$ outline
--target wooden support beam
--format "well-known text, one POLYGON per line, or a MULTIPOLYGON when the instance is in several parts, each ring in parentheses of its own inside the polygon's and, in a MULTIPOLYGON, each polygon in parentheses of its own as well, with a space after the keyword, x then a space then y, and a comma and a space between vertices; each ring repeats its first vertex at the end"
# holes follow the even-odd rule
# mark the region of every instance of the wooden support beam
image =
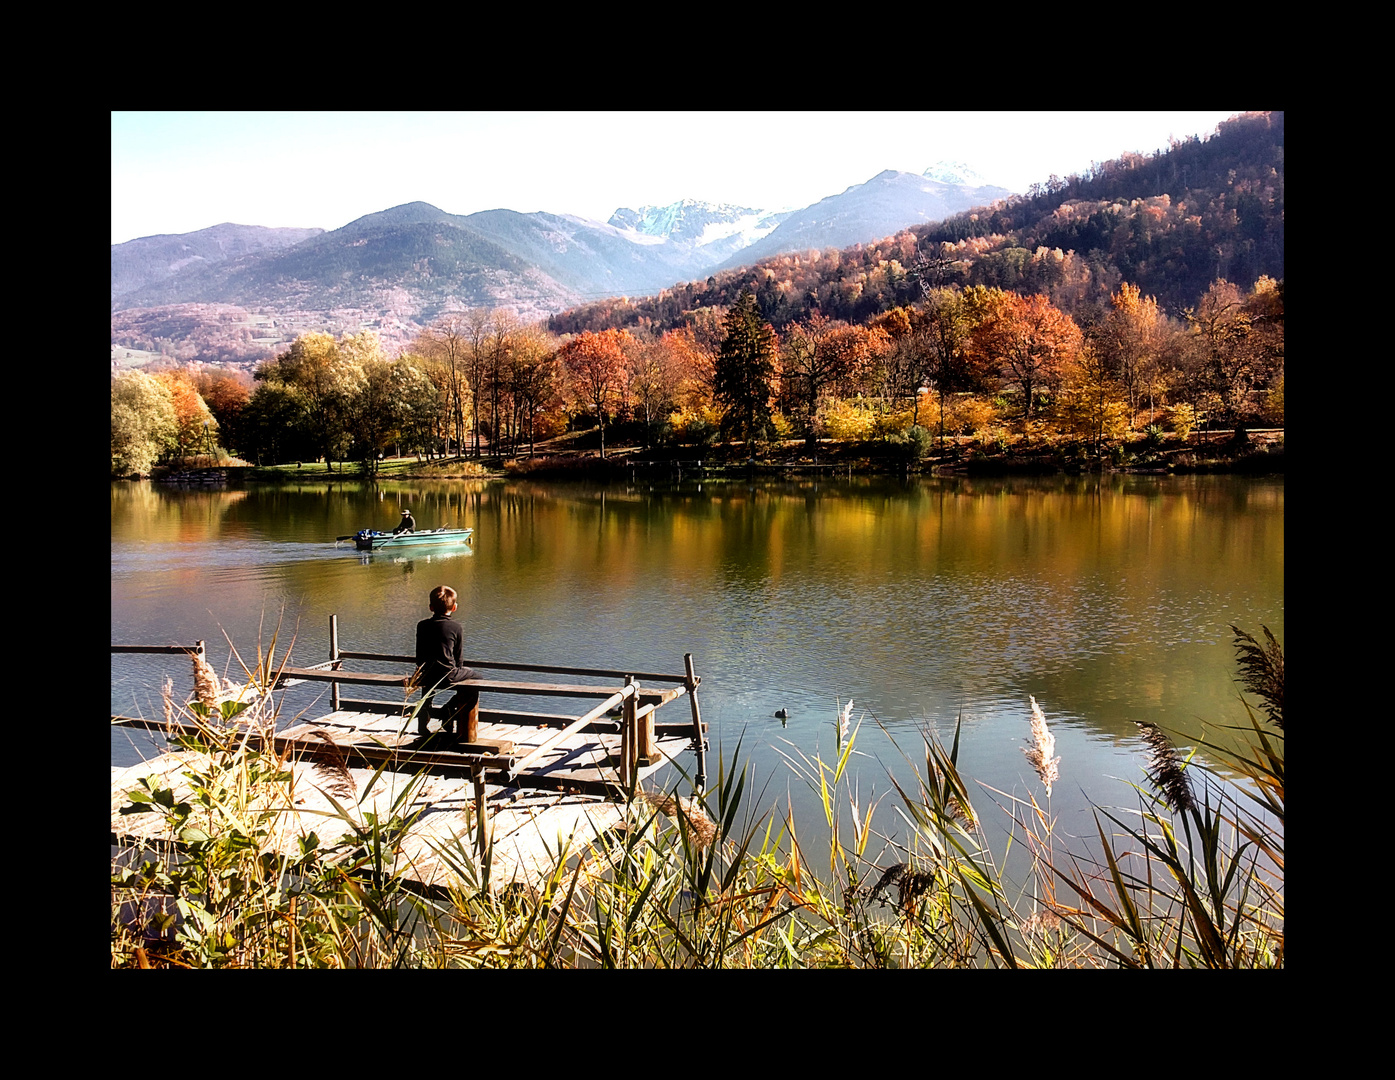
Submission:
MULTIPOLYGON (((544 683, 486 679, 470 679, 451 684, 450 689, 473 688, 483 693, 498 693, 547 697, 576 697, 607 698, 617 693, 613 687, 573 684, 544 683)), ((283 668, 278 677, 279 681, 298 680, 314 682, 340 682, 352 685, 380 686, 401 689, 408 687, 411 676, 382 673, 366 673, 329 670, 318 667, 283 668)))

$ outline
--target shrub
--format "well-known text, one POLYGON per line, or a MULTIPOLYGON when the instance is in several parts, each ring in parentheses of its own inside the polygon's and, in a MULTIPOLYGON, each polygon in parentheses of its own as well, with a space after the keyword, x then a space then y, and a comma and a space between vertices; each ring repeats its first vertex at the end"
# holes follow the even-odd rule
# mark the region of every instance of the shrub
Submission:
POLYGON ((872 438, 877 424, 877 412, 870 404, 858 399, 850 400, 839 399, 828 406, 825 416, 826 428, 830 437, 836 440, 847 441, 864 441, 872 438))
POLYGON ((1284 426, 1284 380, 1281 376, 1272 387, 1264 393, 1262 412, 1262 417, 1268 425, 1278 427, 1284 426))
POLYGON ((1172 406, 1170 420, 1173 431, 1180 439, 1186 440, 1195 428, 1197 417, 1195 408, 1186 402, 1172 406))
POLYGON ((933 437, 927 429, 919 425, 913 425, 905 430, 889 435, 886 440, 894 455, 910 465, 917 465, 927 456, 933 444, 933 437))
POLYGON ((539 442, 553 439, 565 434, 568 429, 568 419, 565 413, 560 409, 553 409, 548 411, 540 412, 533 418, 533 438, 535 442, 539 442))
POLYGON ((711 407, 694 408, 685 406, 669 414, 667 419, 672 431, 672 438, 681 445, 710 446, 717 441, 722 411, 711 407))

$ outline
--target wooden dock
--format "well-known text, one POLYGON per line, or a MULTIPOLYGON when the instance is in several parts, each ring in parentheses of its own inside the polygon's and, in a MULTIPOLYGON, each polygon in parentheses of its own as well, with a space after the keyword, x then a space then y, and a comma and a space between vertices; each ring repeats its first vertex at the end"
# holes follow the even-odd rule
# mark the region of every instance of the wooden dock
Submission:
MULTIPOLYGON (((312 831, 327 843, 376 814, 380 822, 395 814, 412 823, 395 848, 396 870, 418 889, 433 894, 477 886, 486 852, 490 861, 489 886, 498 889, 516 881, 535 887, 565 850, 575 854, 623 821, 626 791, 659 786, 656 775, 685 751, 696 751, 695 787, 704 784, 706 739, 697 699, 698 679, 688 655, 683 675, 473 660, 465 665, 488 673, 522 673, 527 678, 479 678, 464 684, 480 691, 476 715, 457 717, 458 739, 418 737, 414 701, 408 700, 413 657, 340 651, 334 619, 329 660, 306 667, 282 667, 270 681, 270 692, 302 680, 331 685, 331 712, 281 729, 247 727, 245 739, 284 758, 291 780, 267 846, 290 853, 312 831), (399 701, 349 700, 341 691, 358 685, 399 690, 399 701), (690 704, 678 717, 658 719, 661 708, 685 696, 690 704), (549 712, 509 709, 521 698, 547 702, 549 712), (349 661, 399 669, 395 672, 350 670, 349 661)), ((160 814, 121 814, 129 793, 151 776, 176 793, 188 789, 187 773, 207 760, 191 749, 174 749, 146 763, 112 770, 111 842, 115 845, 177 844, 160 814)), ((163 731, 172 736, 199 734, 191 715, 180 722, 113 716, 112 724, 163 731)), ((112 646, 112 651, 203 653, 202 644, 192 647, 112 646)))

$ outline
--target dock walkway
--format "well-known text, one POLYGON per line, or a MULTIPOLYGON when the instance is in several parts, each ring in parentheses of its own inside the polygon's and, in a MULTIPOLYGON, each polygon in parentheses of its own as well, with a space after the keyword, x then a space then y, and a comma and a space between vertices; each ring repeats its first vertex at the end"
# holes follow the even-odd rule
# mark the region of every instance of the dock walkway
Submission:
MULTIPOLYGON (((491 858, 490 887, 498 889, 516 881, 536 887, 565 849, 574 853, 624 820, 624 792, 654 786, 653 777, 687 750, 697 751, 696 787, 704 784, 706 738, 696 694, 699 681, 687 656, 683 675, 469 660, 465 663, 476 670, 525 672, 529 678, 479 678, 464 684, 479 690, 481 703, 473 717, 458 716, 459 741, 417 737, 414 702, 406 700, 410 674, 350 671, 344 662, 360 658, 401 667, 413 658, 337 650, 337 623, 331 622, 331 660, 305 667, 283 667, 270 682, 273 688, 309 681, 331 683, 331 712, 278 730, 247 728, 246 738, 284 758, 291 780, 266 845, 289 854, 310 831, 329 844, 375 815, 382 822, 395 814, 411 824, 395 848, 396 872, 428 895, 476 885, 485 852, 491 858), (341 696, 342 686, 390 687, 403 692, 399 701, 351 701, 341 696), (685 695, 690 701, 689 715, 674 723, 656 720, 661 707, 685 695), (545 700, 555 713, 498 707, 521 699, 545 700), (565 677, 567 682, 538 679, 547 674, 565 677)), ((175 842, 160 814, 121 814, 130 792, 151 776, 178 795, 189 788, 188 773, 207 760, 195 751, 176 748, 138 766, 111 769, 111 841, 126 847, 175 842)), ((162 721, 113 716, 112 724, 178 733, 162 721)), ((113 650, 201 653, 201 644, 190 648, 113 646, 113 650)), ((175 723, 185 734, 198 735, 197 724, 175 723)))

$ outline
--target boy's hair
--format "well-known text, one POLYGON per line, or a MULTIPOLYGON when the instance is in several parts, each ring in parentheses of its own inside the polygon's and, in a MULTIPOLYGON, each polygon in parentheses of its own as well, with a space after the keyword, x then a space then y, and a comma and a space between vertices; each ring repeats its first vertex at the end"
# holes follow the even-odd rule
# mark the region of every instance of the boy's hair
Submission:
POLYGON ((443 615, 449 613, 451 609, 455 607, 457 595, 455 590, 449 586, 441 585, 431 591, 429 601, 430 608, 433 613, 443 615))

